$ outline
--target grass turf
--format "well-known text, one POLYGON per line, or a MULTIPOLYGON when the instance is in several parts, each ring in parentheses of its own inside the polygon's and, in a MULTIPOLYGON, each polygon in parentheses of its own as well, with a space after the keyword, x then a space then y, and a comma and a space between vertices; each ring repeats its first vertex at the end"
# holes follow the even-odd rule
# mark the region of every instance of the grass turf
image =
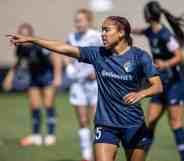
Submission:
MULTIPOLYGON (((30 133, 30 119, 28 105, 28 100, 25 94, 0 94, 0 161, 77 161, 81 160, 80 153, 79 143, 77 129, 77 121, 75 118, 75 114, 68 101, 68 93, 67 93, 57 95, 56 104, 58 117, 57 118, 57 144, 53 146, 49 147, 43 146, 37 147, 33 146, 24 148, 19 146, 19 141, 21 137, 25 136, 30 133)), ((160 120, 159 125, 156 132, 156 139, 149 155, 146 161, 176 161, 180 159, 177 153, 172 134, 169 128, 166 115, 160 120)), ((117 160, 124 161, 125 159, 123 151, 121 147, 118 154, 117 160)), ((143 101, 143 108, 146 109, 147 100, 143 101)), ((43 128, 43 132, 47 131, 46 130, 45 125, 43 128)))

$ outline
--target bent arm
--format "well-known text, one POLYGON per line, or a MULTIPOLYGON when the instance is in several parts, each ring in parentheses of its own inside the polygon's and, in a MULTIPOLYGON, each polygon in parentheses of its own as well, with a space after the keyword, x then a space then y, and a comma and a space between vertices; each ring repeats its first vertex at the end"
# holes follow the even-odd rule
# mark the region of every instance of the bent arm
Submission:
POLYGON ((20 65, 21 61, 21 59, 18 59, 16 62, 9 70, 3 81, 2 86, 5 91, 10 91, 12 88, 13 81, 16 71, 17 67, 20 65))
POLYGON ((170 59, 166 61, 165 60, 166 66, 171 67, 176 65, 182 62, 182 54, 180 49, 178 48, 174 50, 176 51, 172 52, 174 53, 174 56, 170 59))
POLYGON ((62 77, 63 76, 62 73, 63 75, 62 70, 63 66, 61 58, 62 55, 57 54, 53 53, 51 56, 52 63, 53 67, 53 72, 54 76, 53 80, 53 84, 55 87, 59 87, 61 83, 62 77))
POLYGON ((148 79, 150 86, 149 88, 142 90, 140 92, 143 98, 146 97, 152 96, 160 93, 163 92, 163 89, 161 81, 159 76, 155 76, 153 77, 152 77, 148 79))
POLYGON ((60 75, 61 73, 62 66, 61 55, 56 55, 58 54, 53 53, 51 57, 54 71, 54 77, 60 75))
POLYGON ((163 90, 162 84, 159 76, 153 76, 155 77, 151 77, 148 79, 150 84, 150 87, 146 89, 142 90, 138 92, 131 92, 124 97, 123 98, 125 103, 129 104, 133 104, 137 102, 146 97, 155 95, 156 94, 161 93, 163 90))
POLYGON ((182 53, 178 43, 177 42, 172 36, 167 44, 167 47, 170 52, 173 53, 173 57, 167 60, 156 60, 155 62, 157 67, 161 69, 166 69, 177 65, 181 63, 182 61, 182 53))

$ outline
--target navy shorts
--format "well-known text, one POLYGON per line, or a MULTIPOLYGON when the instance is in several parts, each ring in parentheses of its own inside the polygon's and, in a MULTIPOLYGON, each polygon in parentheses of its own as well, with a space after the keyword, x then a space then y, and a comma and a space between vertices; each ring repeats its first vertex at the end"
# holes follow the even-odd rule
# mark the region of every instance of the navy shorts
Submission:
POLYGON ((95 131, 95 137, 94 144, 101 143, 113 144, 119 146, 120 142, 126 150, 132 149, 136 149, 137 148, 146 150, 150 145, 152 142, 149 131, 145 124, 142 125, 138 127, 126 128, 118 128, 103 126, 96 126, 95 131))
POLYGON ((182 80, 179 84, 178 82, 177 88, 178 89, 176 89, 179 96, 180 102, 183 106, 184 102, 184 80, 182 80))
POLYGON ((41 88, 46 87, 51 85, 53 80, 53 73, 50 71, 48 71, 46 72, 41 73, 37 74, 39 73, 35 74, 31 74, 30 81, 30 87, 39 87, 41 88))
POLYGON ((165 85, 164 88, 164 92, 160 94, 153 96, 152 97, 150 101, 152 103, 156 103, 167 106, 167 107, 171 107, 176 105, 180 105, 183 104, 184 98, 184 83, 180 82, 176 82, 178 83, 175 83, 171 85, 165 85))

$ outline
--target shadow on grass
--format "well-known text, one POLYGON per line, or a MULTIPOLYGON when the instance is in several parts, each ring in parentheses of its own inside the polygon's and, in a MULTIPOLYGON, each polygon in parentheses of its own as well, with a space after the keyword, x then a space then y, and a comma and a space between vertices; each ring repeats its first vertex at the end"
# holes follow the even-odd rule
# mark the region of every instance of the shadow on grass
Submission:
POLYGON ((0 138, 0 146, 6 146, 10 145, 15 146, 19 146, 19 140, 20 142, 19 138, 10 138, 2 137, 4 138, 0 138))

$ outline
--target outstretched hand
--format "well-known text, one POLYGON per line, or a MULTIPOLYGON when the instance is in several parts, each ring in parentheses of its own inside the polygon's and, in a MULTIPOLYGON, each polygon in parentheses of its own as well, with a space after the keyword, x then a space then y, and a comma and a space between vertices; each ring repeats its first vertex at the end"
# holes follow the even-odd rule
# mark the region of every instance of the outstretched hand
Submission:
POLYGON ((18 45, 18 44, 27 43, 32 41, 32 37, 26 36, 15 34, 7 34, 6 36, 9 40, 11 44, 18 45))

